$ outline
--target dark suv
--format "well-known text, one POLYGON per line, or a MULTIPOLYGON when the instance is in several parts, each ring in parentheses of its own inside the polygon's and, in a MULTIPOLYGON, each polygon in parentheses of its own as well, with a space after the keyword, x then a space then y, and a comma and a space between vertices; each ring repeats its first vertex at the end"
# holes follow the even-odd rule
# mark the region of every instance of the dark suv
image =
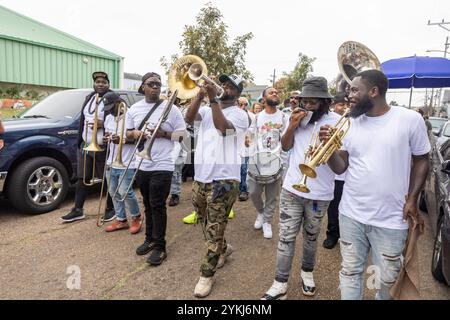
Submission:
MULTIPOLYGON (((65 198, 70 186, 74 181, 76 172, 77 146, 77 139, 81 108, 86 96, 93 90, 85 89, 61 91, 54 93, 30 109, 21 114, 18 118, 4 121, 5 133, 0 138, 4 142, 4 146, 0 149, 0 194, 7 197, 15 208, 24 212, 35 214, 45 213, 56 209, 65 198)), ((130 106, 143 98, 144 96, 132 91, 115 90, 130 106)))
POLYGON ((420 210, 428 212, 433 233, 435 237, 432 262, 432 273, 435 279, 441 282, 444 282, 450 285, 450 139, 442 144, 435 145, 431 154, 431 160, 432 166, 426 182, 425 190, 421 194, 419 201, 420 210))

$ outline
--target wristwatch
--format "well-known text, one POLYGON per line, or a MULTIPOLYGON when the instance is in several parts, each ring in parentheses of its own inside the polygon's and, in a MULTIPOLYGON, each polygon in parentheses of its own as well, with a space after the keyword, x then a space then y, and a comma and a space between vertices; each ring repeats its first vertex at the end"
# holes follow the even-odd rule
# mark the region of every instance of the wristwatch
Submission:
POLYGON ((210 100, 210 104, 218 104, 219 106, 220 102, 217 98, 213 98, 215 99, 210 100))

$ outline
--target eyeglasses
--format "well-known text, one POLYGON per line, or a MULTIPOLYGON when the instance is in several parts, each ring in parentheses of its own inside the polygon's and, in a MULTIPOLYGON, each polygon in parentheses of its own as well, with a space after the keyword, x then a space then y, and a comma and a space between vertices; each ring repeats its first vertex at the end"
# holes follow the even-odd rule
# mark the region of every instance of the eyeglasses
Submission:
POLYGON ((302 99, 301 101, 303 105, 307 105, 308 104, 312 105, 316 105, 320 103, 321 102, 317 99, 302 99))
POLYGON ((150 88, 161 88, 162 86, 162 84, 158 82, 149 82, 144 84, 146 85, 146 86, 150 88))
POLYGON ((243 106, 248 106, 248 104, 246 103, 241 103, 238 105, 243 106))
POLYGON ((294 99, 297 100, 301 100, 301 98, 297 96, 293 96, 289 98, 292 100, 294 99))

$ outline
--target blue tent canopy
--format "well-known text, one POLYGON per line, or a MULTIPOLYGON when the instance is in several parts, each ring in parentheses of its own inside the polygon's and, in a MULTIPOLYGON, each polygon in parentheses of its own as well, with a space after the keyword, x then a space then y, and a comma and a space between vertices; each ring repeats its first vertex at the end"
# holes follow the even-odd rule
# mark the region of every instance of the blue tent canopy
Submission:
POLYGON ((403 58, 389 60, 382 64, 383 71, 389 80, 389 89, 412 88, 437 88, 450 87, 450 60, 445 58, 412 56, 403 58))

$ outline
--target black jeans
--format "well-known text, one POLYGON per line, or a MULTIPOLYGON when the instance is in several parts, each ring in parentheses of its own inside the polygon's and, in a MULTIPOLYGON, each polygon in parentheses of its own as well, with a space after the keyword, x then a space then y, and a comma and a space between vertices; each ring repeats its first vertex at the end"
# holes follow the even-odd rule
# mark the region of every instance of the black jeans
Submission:
MULTIPOLYGON (((95 156, 95 177, 99 178, 103 178, 104 167, 105 163, 106 152, 99 152, 95 154, 91 153, 88 153, 86 159, 86 170, 84 170, 84 154, 81 148, 79 148, 77 156, 77 174, 78 180, 76 185, 75 198, 75 209, 83 209, 85 201, 87 196, 87 192, 89 187, 84 185, 83 176, 86 175, 85 180, 90 181, 93 176, 94 155, 95 156)), ((114 210, 112 199, 107 191, 107 200, 106 211, 114 210)), ((105 180, 105 190, 108 190, 107 183, 105 180)))
POLYGON ((335 180, 335 184, 334 195, 334 200, 330 204, 328 211, 328 219, 327 236, 336 239, 340 239, 339 220, 339 206, 342 196, 344 184, 344 181, 335 180))
POLYGON ((167 213, 166 202, 170 192, 171 183, 173 172, 163 171, 154 171, 150 172, 140 171, 138 173, 137 181, 142 195, 145 208, 146 230, 146 241, 155 243, 155 248, 165 252, 166 248, 166 241, 165 239, 167 223, 167 213))

